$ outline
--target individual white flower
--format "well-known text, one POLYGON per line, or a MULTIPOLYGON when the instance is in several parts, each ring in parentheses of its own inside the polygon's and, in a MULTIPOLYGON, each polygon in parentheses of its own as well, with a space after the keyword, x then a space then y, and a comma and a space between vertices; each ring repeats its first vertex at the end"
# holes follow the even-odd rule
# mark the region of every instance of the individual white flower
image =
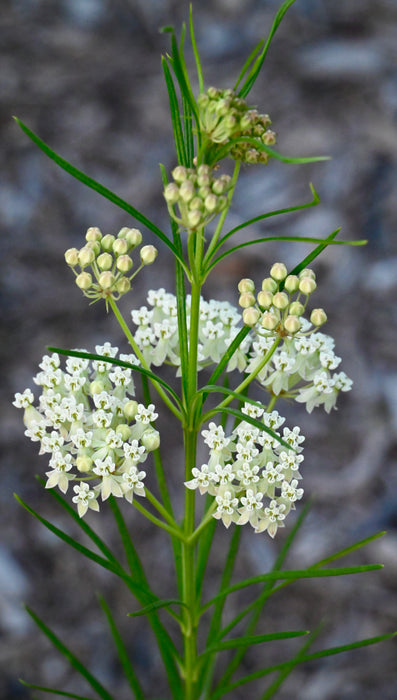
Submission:
POLYGON ((215 449, 217 450, 227 446, 230 441, 230 438, 226 438, 225 435, 224 430, 222 426, 218 426, 213 422, 209 422, 209 430, 204 430, 200 433, 204 436, 204 441, 211 449, 215 449))
POLYGON ((111 396, 105 391, 101 391, 103 392, 93 394, 93 400, 96 408, 105 411, 111 410, 111 396))
POLYGON ((282 498, 286 499, 292 503, 302 498, 304 492, 303 488, 297 488, 298 482, 295 478, 291 482, 285 481, 282 483, 282 487, 281 496, 282 498))
POLYGON ((101 409, 92 413, 92 420, 95 426, 99 428, 106 428, 110 427, 112 420, 112 414, 101 409))
POLYGON ((237 522, 238 525, 242 525, 248 522, 255 528, 257 527, 259 518, 258 513, 263 507, 263 495, 261 492, 255 493, 252 489, 248 489, 245 496, 240 497, 242 505, 238 510, 240 516, 237 522))
POLYGON ((78 513, 81 518, 85 515, 88 509, 89 508, 96 511, 99 511, 99 506, 96 499, 96 494, 94 490, 90 490, 89 485, 85 482, 80 482, 80 485, 76 485, 72 488, 76 494, 72 499, 73 502, 77 504, 78 513))
POLYGON ((134 494, 144 497, 145 495, 145 490, 143 480, 146 476, 146 471, 139 471, 135 466, 131 466, 128 472, 123 472, 121 486, 124 496, 128 502, 132 503, 134 494))
POLYGON ((236 509, 238 504, 238 499, 234 497, 231 491, 226 491, 223 495, 216 495, 217 508, 216 512, 212 516, 217 519, 221 519, 226 528, 228 528, 235 517, 236 517, 237 513, 236 509))
POLYGON ((264 407, 246 402, 245 403, 243 408, 242 406, 241 412, 251 417, 252 418, 259 419, 264 413, 264 407))
POLYGON ((264 517, 260 519, 256 528, 256 532, 259 533, 267 530, 269 534, 273 539, 277 531, 278 527, 284 527, 285 512, 287 508, 285 504, 279 503, 275 499, 270 502, 269 507, 264 507, 264 517))
POLYGON ((116 468, 116 466, 111 456, 107 456, 104 460, 98 459, 95 460, 95 466, 92 470, 92 472, 101 477, 102 481, 100 487, 102 500, 106 500, 111 494, 117 497, 123 497, 123 492, 120 483, 121 477, 114 475, 116 468))
POLYGON ((52 372, 59 368, 60 364, 59 354, 55 353, 50 356, 47 355, 43 356, 42 361, 38 366, 45 372, 52 372))
POLYGON ((186 487, 192 490, 199 489, 201 495, 206 493, 211 482, 211 475, 207 464, 203 464, 200 469, 193 467, 192 472, 193 479, 188 481, 184 482, 186 487))
POLYGON ((303 441, 304 443, 305 437, 300 434, 300 427, 295 426, 292 431, 287 427, 283 427, 283 440, 289 444, 294 450, 300 451, 304 448, 300 447, 300 446, 303 441))
POLYGON ((30 389, 26 389, 23 393, 18 393, 20 392, 15 393, 15 400, 11 403, 18 408, 26 408, 32 404, 34 400, 34 395, 30 389))
POLYGON ((63 493, 66 493, 68 489, 69 481, 74 479, 74 475, 67 474, 73 468, 72 456, 68 454, 63 455, 61 451, 55 450, 53 456, 49 463, 53 469, 47 472, 46 475, 48 477, 45 488, 53 488, 57 485, 63 493))
POLYGON ((47 434, 46 429, 48 425, 47 421, 44 418, 41 422, 32 422, 29 428, 25 430, 24 434, 28 437, 34 442, 41 441, 47 434))
POLYGON ((333 380, 335 388, 339 391, 344 391, 342 392, 350 391, 353 384, 353 381, 343 372, 333 374, 333 380))
POLYGON ((93 433, 92 431, 85 431, 81 428, 78 428, 75 432, 70 433, 70 439, 71 441, 77 449, 81 449, 90 447, 92 443, 93 433))
POLYGON ((95 350, 98 355, 106 356, 107 357, 115 358, 118 352, 118 347, 112 347, 109 341, 107 341, 102 345, 97 345, 95 346, 95 350))
POLYGON ((143 423, 141 424, 147 425, 152 422, 153 422, 157 419, 158 415, 155 411, 155 407, 153 403, 146 407, 142 404, 138 404, 137 413, 135 417, 136 422, 143 423))
POLYGON ((61 448, 64 443, 64 439, 60 433, 54 430, 49 434, 51 435, 46 434, 43 438, 41 443, 41 447, 40 454, 51 453, 61 448))
POLYGON ((238 470, 236 476, 242 486, 247 487, 251 486, 259 481, 259 474, 258 476, 259 469, 259 465, 252 465, 248 462, 244 462, 238 470))

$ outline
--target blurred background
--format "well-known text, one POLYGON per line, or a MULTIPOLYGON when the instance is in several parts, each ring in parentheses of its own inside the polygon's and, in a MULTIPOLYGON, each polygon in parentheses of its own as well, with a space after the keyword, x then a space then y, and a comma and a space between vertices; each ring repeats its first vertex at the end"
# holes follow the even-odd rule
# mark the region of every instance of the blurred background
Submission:
MULTIPOLYGON (((121 211, 56 167, 30 142, 11 119, 16 114, 65 158, 144 212, 160 226, 168 227, 158 164, 175 165, 166 96, 159 56, 167 51, 169 38, 157 30, 164 25, 180 26, 188 15, 188 3, 177 0, 3 0, 0 10, 1 228, 1 452, 2 487, 0 493, 0 698, 7 700, 31 697, 16 678, 89 695, 87 687, 41 635, 21 606, 21 600, 30 604, 120 700, 130 698, 96 594, 102 592, 119 622, 149 697, 168 698, 158 656, 145 621, 126 619, 124 613, 137 607, 118 582, 71 551, 17 505, 11 494, 15 491, 50 520, 75 535, 75 529, 33 478, 46 470, 47 462, 25 436, 20 414, 11 404, 14 392, 29 387, 47 345, 92 348, 108 339, 119 345, 123 342, 118 328, 99 303, 89 308, 62 257, 66 247, 81 246, 86 227, 96 225, 109 234, 136 223, 121 211)), ((397 65, 397 1, 388 0, 296 0, 279 29, 250 101, 272 117, 280 152, 294 156, 328 154, 332 161, 300 166, 272 162, 266 168, 244 167, 229 221, 230 227, 265 211, 310 201, 309 182, 313 182, 322 200, 321 206, 254 226, 252 233, 323 237, 341 225, 344 238, 369 240, 366 248, 329 248, 314 265, 320 282, 315 304, 324 306, 330 319, 325 330, 336 338, 336 353, 344 358, 342 368, 354 381, 353 391, 341 397, 337 411, 328 416, 319 408, 309 416, 301 405, 279 405, 289 425, 299 424, 306 435, 304 473, 305 494, 316 499, 288 562, 290 568, 304 566, 379 530, 389 533, 345 563, 385 563, 385 570, 356 577, 294 584, 276 597, 261 630, 309 628, 326 621, 319 648, 396 630, 397 522, 397 309, 397 65)), ((204 0, 193 2, 197 37, 204 67, 206 86, 231 87, 253 46, 267 33, 281 0, 204 0)), ((390 642, 298 668, 279 692, 279 700, 393 700, 397 697, 396 646, 390 642)), ((244 275, 260 281, 276 259, 291 267, 312 249, 304 244, 273 244, 228 258, 209 282, 206 296, 237 303, 236 283, 244 275)), ((162 532, 155 533, 127 503, 124 512, 146 565, 161 581, 160 595, 174 597, 170 557, 162 532)), ((245 531, 236 576, 261 573, 272 564, 286 534, 273 540, 245 531)), ((173 263, 163 247, 154 268, 145 269, 122 308, 126 311, 145 302, 147 288, 172 287, 173 263)), ((160 426, 170 439, 163 442, 176 506, 181 493, 181 459, 178 426, 164 415, 160 426)), ((244 660, 243 673, 286 658, 288 644, 269 649, 257 646, 244 660)), ((209 572, 209 590, 213 590, 231 532, 219 528, 209 572)), ((88 520, 108 542, 120 547, 107 507, 88 520)), ((259 698, 267 683, 261 681, 234 692, 233 698, 259 698)), ((225 615, 233 615, 249 598, 235 596, 225 615)), ((147 230, 144 242, 156 243, 147 230)))

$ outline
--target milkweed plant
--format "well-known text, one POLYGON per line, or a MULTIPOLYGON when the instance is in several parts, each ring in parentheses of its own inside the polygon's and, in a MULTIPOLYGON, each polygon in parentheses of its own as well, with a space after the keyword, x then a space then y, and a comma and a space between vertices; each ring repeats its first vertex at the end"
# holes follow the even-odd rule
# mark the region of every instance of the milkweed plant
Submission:
MULTIPOLYGON (((171 53, 162 59, 175 143, 175 161, 170 173, 161 165, 164 202, 169 214, 169 231, 162 230, 138 210, 61 158, 19 120, 19 127, 59 166, 124 210, 143 230, 126 225, 117 233, 103 233, 97 225, 89 227, 79 247, 66 250, 65 259, 77 286, 92 303, 101 302, 114 314, 125 336, 122 349, 107 338, 92 351, 49 348, 33 380, 38 389, 15 394, 14 406, 23 410, 25 433, 49 459, 43 483, 95 547, 86 546, 21 502, 44 526, 77 551, 120 578, 132 595, 130 617, 146 616, 157 643, 169 688, 168 699, 217 700, 261 677, 265 684, 257 698, 271 698, 298 664, 375 643, 393 635, 384 635, 312 652, 310 648, 320 631, 279 629, 258 635, 256 628, 278 590, 300 579, 356 574, 381 568, 379 564, 333 568, 329 565, 380 536, 381 532, 297 571, 284 568, 284 562, 309 508, 302 505, 305 435, 283 416, 285 399, 303 404, 302 409, 333 411, 341 394, 353 387, 335 351, 333 338, 324 332, 327 311, 316 306, 317 279, 312 264, 328 245, 365 243, 335 240, 339 229, 324 239, 286 236, 278 238, 312 244, 312 252, 290 269, 280 260, 264 263, 260 278, 235 280, 235 302, 205 298, 205 281, 225 258, 255 244, 264 260, 263 245, 278 237, 250 238, 232 246, 232 237, 257 222, 317 205, 320 199, 311 185, 312 201, 256 216, 229 230, 226 224, 242 168, 257 167, 257 177, 265 177, 274 159, 295 165, 325 158, 287 158, 275 150, 276 138, 269 115, 252 106, 247 98, 260 72, 274 33, 293 0, 286 0, 279 9, 267 40, 261 40, 247 59, 233 87, 206 86, 197 47, 191 11, 188 30, 197 73, 198 93, 193 89, 185 61, 185 26, 180 41, 169 27, 171 53), (144 571, 134 533, 136 519, 144 517, 169 540, 177 585, 174 599, 162 598, 160 575, 144 571), (242 527, 250 527, 252 537, 276 537, 281 527, 289 529, 273 566, 262 574, 231 583, 242 527), (165 245, 175 261, 175 286, 171 291, 155 287, 147 291, 147 304, 122 315, 119 299, 129 294, 143 267, 160 265, 165 245), (177 423, 185 463, 171 465, 184 498, 183 518, 176 518, 167 480, 170 467, 162 465, 161 436, 156 422, 160 411, 170 412, 177 423), (216 596, 208 598, 204 579, 215 530, 224 527, 231 533, 216 596), (126 554, 121 562, 94 529, 102 509, 111 509, 126 554), (266 667, 267 643, 302 637, 293 656, 266 667), (254 599, 225 624, 223 612, 229 595, 252 586, 254 599), (247 649, 259 644, 259 669, 241 676, 241 662, 247 649), (162 366, 173 367, 174 382, 165 381, 162 366), (260 400, 249 397, 254 384, 260 400), (160 251, 152 244, 153 236, 161 241, 160 251), (199 443, 205 462, 196 456, 199 443)), ((146 699, 145 678, 140 678, 108 604, 100 598, 133 699, 146 699)), ((31 609, 27 610, 35 622, 101 699, 111 700, 115 697, 31 609)), ((36 690, 84 700, 83 696, 26 682, 36 690)))

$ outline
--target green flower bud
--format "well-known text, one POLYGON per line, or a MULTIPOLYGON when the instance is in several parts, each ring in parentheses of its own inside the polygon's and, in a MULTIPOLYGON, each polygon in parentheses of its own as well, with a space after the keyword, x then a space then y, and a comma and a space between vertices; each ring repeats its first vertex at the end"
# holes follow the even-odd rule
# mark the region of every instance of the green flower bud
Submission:
POLYGON ((81 455, 76 458, 76 466, 79 472, 90 472, 92 468, 93 464, 93 460, 87 455, 81 455))
POLYGON ((273 295, 273 304, 277 309, 282 310, 286 308, 289 304, 289 298, 287 294, 283 292, 279 292, 273 295))
POLYGON ((306 295, 311 295, 309 294, 313 293, 317 286, 316 283, 313 278, 309 277, 303 277, 300 281, 299 285, 299 289, 302 293, 306 295))
POLYGON ((271 292, 262 290, 258 293, 257 298, 258 303, 261 307, 265 309, 269 309, 271 306, 273 302, 273 296, 271 292))
POLYGON ((242 278, 238 284, 238 291, 242 294, 246 292, 254 292, 255 290, 255 286, 254 281, 248 278, 242 278))
POLYGON ((276 142, 276 133, 269 129, 263 134, 262 138, 262 142, 266 145, 270 146, 275 144, 276 142))
POLYGON ((276 328, 279 322, 279 320, 275 314, 271 312, 265 312, 262 317, 261 326, 266 330, 272 331, 276 328))
POLYGON ((90 391, 91 395, 98 394, 104 391, 105 391, 106 388, 102 381, 101 381, 97 379, 90 383, 90 391))
POLYGON ((99 255, 99 254, 101 251, 101 243, 98 241, 88 241, 85 247, 92 250, 93 251, 95 256, 99 255))
POLYGON ((318 309, 313 309, 310 316, 310 320, 312 324, 318 327, 319 326, 323 325, 327 320, 327 316, 325 312, 322 308, 316 308, 318 309))
POLYGON ((107 234, 102 238, 101 245, 102 249, 107 252, 111 252, 113 244, 115 240, 115 236, 111 234, 107 234))
POLYGON ((295 315, 289 315, 285 320, 283 325, 284 325, 285 330, 292 335, 299 331, 301 327, 301 324, 298 317, 295 315))
POLYGON ((199 210, 201 211, 203 207, 203 203, 202 199, 198 196, 195 196, 189 203, 189 209, 192 210, 199 210))
POLYGON ((290 305, 288 310, 290 315, 298 316, 302 316, 305 310, 303 304, 297 301, 293 301, 290 305))
POLYGON ((172 171, 172 175, 174 179, 177 183, 181 183, 185 181, 187 177, 187 171, 185 167, 183 166, 178 166, 172 171))
POLYGON ((133 265, 133 261, 130 256, 126 255, 120 255, 117 260, 116 265, 117 269, 122 272, 125 273, 129 271, 132 267, 133 265))
POLYGON ((125 255, 128 251, 128 244, 126 240, 122 238, 119 238, 114 241, 112 248, 113 252, 117 255, 125 255))
POLYGON ((299 286, 299 280, 298 276, 294 275, 288 275, 284 283, 284 288, 285 288, 287 292, 291 293, 291 294, 297 291, 299 286))
POLYGON ((127 232, 128 234, 129 228, 127 227, 122 227, 118 233, 117 236, 118 239, 125 239, 126 237, 127 232))
POLYGON ((251 292, 245 292, 240 295, 239 300, 239 305, 243 308, 245 309, 254 306, 256 302, 255 297, 251 292))
POLYGON ((269 291, 273 293, 273 294, 277 291, 278 287, 277 283, 271 278, 265 278, 262 282, 262 290, 265 291, 269 291))
POLYGON ((99 228, 97 227, 89 227, 87 230, 86 235, 85 237, 87 241, 100 241, 102 238, 102 234, 99 228))
POLYGON ((198 167, 197 172, 198 177, 200 178, 204 177, 205 178, 209 178, 211 175, 211 169, 208 165, 204 164, 203 164, 198 167))
POLYGON ((188 213, 187 217, 188 223, 188 227, 193 229, 199 226, 202 221, 202 213, 198 210, 193 210, 188 213))
POLYGON ((116 281, 116 289, 119 294, 122 295, 128 292, 131 288, 131 283, 129 279, 125 277, 122 277, 116 281))
POLYGON ((78 287, 83 290, 87 290, 91 287, 92 283, 92 277, 90 273, 85 272, 81 272, 76 278, 75 282, 78 287))
POLYGON ((160 445, 160 436, 159 431, 152 429, 145 430, 140 439, 141 444, 145 447, 146 450, 151 451, 158 449, 160 445))
POLYGON ((79 252, 77 248, 71 248, 66 251, 64 255, 66 263, 72 267, 76 266, 78 264, 79 260, 79 252))
POLYGON ((114 275, 109 271, 105 271, 100 274, 98 281, 103 290, 108 289, 109 289, 113 286, 115 279, 114 275))
POLYGON ((131 434, 131 427, 126 424, 119 424, 116 429, 115 432, 119 434, 124 442, 128 440, 131 434))
POLYGON ((212 99, 214 99, 220 96, 221 93, 220 90, 212 86, 207 89, 207 95, 212 99))
POLYGON ((212 213, 217 210, 218 204, 218 199, 216 195, 212 193, 211 193, 207 195, 204 201, 204 205, 207 211, 211 213, 212 213))
POLYGON ((108 253, 102 253, 97 259, 97 264, 100 270, 104 270, 103 271, 111 269, 113 265, 113 256, 108 253))
POLYGON ((188 202, 192 199, 193 199, 195 193, 194 191, 194 187, 193 183, 189 180, 186 180, 181 184, 180 188, 179 193, 184 202, 188 202))
POLYGON ((174 204, 178 201, 179 197, 179 190, 178 186, 174 183, 171 183, 167 184, 164 190, 164 197, 168 204, 174 204))
POLYGON ((220 195, 225 191, 225 185, 223 181, 219 178, 215 179, 212 185, 212 190, 215 194, 220 195))
POLYGON ((259 310, 254 307, 250 307, 244 309, 242 316, 244 324, 251 327, 255 326, 258 321, 260 317, 260 313, 259 310))
POLYGON ((135 228, 131 228, 126 235, 125 238, 130 248, 134 248, 141 244, 142 240, 142 234, 139 230, 135 228))
POLYGON ((299 279, 301 279, 305 277, 308 277, 314 280, 316 279, 316 277, 315 273, 312 269, 306 268, 299 273, 299 279))
POLYGON ((275 281, 279 282, 283 281, 287 276, 288 272, 286 266, 282 263, 274 263, 270 271, 270 275, 275 281))
POLYGON ((256 164, 258 161, 260 153, 256 150, 257 149, 251 148, 246 151, 245 156, 245 161, 248 163, 252 164, 256 164))
POLYGON ((95 259, 95 252, 90 247, 86 246, 85 246, 79 251, 78 256, 78 260, 81 267, 85 267, 93 263, 95 259))
POLYGON ((134 419, 138 411, 138 402, 134 400, 129 400, 124 404, 123 408, 123 412, 128 421, 134 419))
POLYGON ((142 247, 140 251, 140 257, 142 265, 149 265, 153 263, 157 257, 158 251, 153 245, 148 245, 142 247))

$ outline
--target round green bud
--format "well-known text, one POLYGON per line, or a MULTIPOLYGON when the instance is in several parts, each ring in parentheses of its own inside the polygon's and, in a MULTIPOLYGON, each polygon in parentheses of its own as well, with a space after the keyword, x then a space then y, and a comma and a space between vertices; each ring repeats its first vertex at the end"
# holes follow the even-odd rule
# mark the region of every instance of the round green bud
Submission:
POLYGON ((288 275, 284 283, 284 288, 285 288, 287 292, 291 293, 291 294, 297 291, 299 286, 299 280, 298 276, 294 275, 288 275))
POLYGON ((241 294, 239 298, 239 302, 238 302, 241 307, 245 309, 254 306, 256 302, 255 297, 251 292, 245 292, 241 294))
POLYGON ((109 289, 113 286, 115 279, 114 275, 109 271, 105 271, 100 274, 98 281, 103 290, 108 289, 109 289))
POLYGON ((122 227, 118 233, 117 236, 118 239, 125 239, 126 237, 127 232, 128 234, 129 228, 127 227, 122 227))
POLYGON ((102 234, 99 228, 97 227, 89 227, 87 230, 86 235, 85 237, 87 241, 100 241, 102 238, 102 234))
POLYGON ((184 166, 177 166, 172 172, 172 176, 177 183, 181 183, 185 181, 188 175, 187 170, 184 166))
POLYGON ((293 301, 290 305, 288 310, 290 315, 298 316, 302 316, 305 310, 303 304, 297 301, 293 301))
POLYGON ((142 435, 140 439, 141 444, 145 447, 146 450, 151 451, 158 449, 160 445, 160 435, 158 431, 153 429, 147 429, 142 435))
POLYGON ((126 255, 120 255, 117 260, 116 265, 117 269, 122 272, 125 273, 129 271, 132 267, 133 265, 133 261, 130 256, 126 255))
POLYGON ((210 188, 210 187, 206 186, 200 186, 199 191, 198 189, 198 194, 201 198, 204 201, 208 195, 213 194, 210 188))
POLYGON ((299 289, 303 294, 308 295, 312 294, 316 288, 317 286, 315 280, 310 277, 303 277, 300 281, 299 285, 299 289))
POLYGON ((132 229, 129 229, 125 237, 125 239, 131 249, 136 247, 141 244, 142 240, 142 234, 139 230, 135 228, 130 228, 132 229))
POLYGON ((83 290, 87 290, 91 287, 92 283, 92 277, 90 273, 84 272, 82 272, 76 277, 75 282, 78 287, 83 290))
POLYGON ((251 163, 251 165, 255 165, 255 163, 257 163, 259 159, 259 151, 256 150, 256 148, 250 148, 246 151, 245 155, 245 159, 247 163, 251 163))
POLYGON ((215 194, 220 195, 225 191, 225 185, 223 181, 219 178, 215 179, 212 185, 212 190, 215 194))
POLYGON ((315 272, 312 269, 306 268, 299 273, 299 279, 301 279, 307 277, 311 278, 311 279, 315 280, 316 278, 315 272))
POLYGON ((273 296, 271 292, 262 290, 258 293, 257 298, 258 303, 261 307, 265 309, 269 309, 271 306, 273 302, 273 296))
POLYGON ((84 267, 93 263, 95 259, 95 252, 90 247, 86 246, 85 246, 79 251, 78 256, 78 260, 81 267, 84 267))
POLYGON ((301 324, 298 317, 294 315, 288 315, 283 324, 285 329, 290 335, 294 334, 300 330, 301 326, 301 324))
POLYGON ((254 281, 248 278, 242 278, 238 284, 238 291, 242 294, 246 292, 254 292, 255 290, 255 286, 254 281))
POLYGON ((289 299, 288 295, 284 292, 279 292, 273 295, 273 304, 276 308, 280 310, 284 310, 289 304, 289 299))
POLYGON ((207 89, 207 95, 212 99, 214 99, 220 96, 221 92, 220 90, 212 86, 207 89))
POLYGON ((101 381, 97 379, 90 383, 90 391, 91 395, 98 394, 104 391, 105 391, 105 386, 102 381, 101 381))
POLYGON ((66 251, 64 255, 66 263, 71 266, 73 267, 77 265, 79 261, 79 252, 77 248, 71 248, 66 251))
POLYGON ((190 180, 186 180, 181 184, 180 188, 179 193, 184 202, 188 202, 192 199, 193 199, 195 193, 193 184, 190 180))
POLYGON ((211 173, 211 167, 205 164, 203 164, 199 166, 197 170, 197 174, 199 178, 203 177, 206 178, 210 177, 211 173))
POLYGON ((254 307, 250 307, 244 309, 242 316, 244 324, 251 327, 255 326, 258 321, 260 317, 260 313, 259 310, 254 307))
POLYGON ((273 294, 277 291, 278 287, 278 286, 274 279, 270 278, 265 278, 262 282, 262 290, 265 291, 269 291, 273 293, 273 294))
POLYGON ((93 460, 87 455, 81 455, 76 458, 76 466, 79 472, 90 472, 92 468, 93 464, 93 460))
POLYGON ((274 263, 270 271, 270 275, 275 281, 279 282, 283 281, 287 276, 288 272, 286 267, 284 263, 274 263))
POLYGON ((271 312, 265 312, 262 317, 261 325, 265 330, 272 331, 276 328, 279 322, 279 320, 275 314, 271 312))
POLYGON ((129 420, 130 420, 134 419, 138 411, 138 402, 134 400, 129 400, 124 404, 123 409, 124 416, 129 420))
POLYGON ((115 236, 111 234, 107 234, 102 238, 101 245, 102 249, 107 252, 111 252, 113 244, 115 240, 115 236))
POLYGON ((131 427, 126 424, 119 424, 116 429, 115 432, 120 435, 122 439, 124 442, 128 440, 131 434, 131 427))
POLYGON ((104 270, 103 271, 111 269, 113 265, 113 256, 108 253, 102 253, 97 259, 97 264, 100 270, 104 270))
POLYGON ((211 193, 206 196, 206 197, 204 201, 204 205, 206 210, 211 213, 212 213, 217 210, 218 204, 218 199, 216 195, 212 193, 211 193))
POLYGON ((188 227, 193 229, 200 225, 202 221, 202 213, 198 210, 191 210, 193 211, 189 211, 188 215, 187 215, 188 227))
POLYGON ((158 251, 153 245, 146 245, 141 248, 140 253, 140 257, 142 265, 149 265, 153 263, 157 257, 158 251))
POLYGON ((112 248, 113 252, 117 255, 125 255, 128 251, 128 244, 126 240, 122 238, 119 238, 114 241, 112 248))
POLYGON ((262 136, 262 141, 265 145, 269 145, 270 146, 275 144, 276 142, 276 133, 268 128, 262 136))
POLYGON ((192 210, 202 210, 203 208, 203 203, 202 199, 198 196, 195 196, 189 203, 189 209, 192 210))
POLYGON ((312 324, 316 326, 320 326, 324 324, 327 320, 327 316, 325 312, 322 308, 316 308, 318 309, 313 309, 310 316, 310 320, 312 324))
POLYGON ((178 186, 174 183, 170 183, 166 185, 166 186, 163 193, 165 199, 170 205, 174 204, 178 201, 179 197, 179 190, 178 186))
POLYGON ((90 249, 94 252, 95 256, 99 255, 99 254, 101 251, 101 243, 98 241, 88 241, 85 247, 90 249))
POLYGON ((248 129, 251 126, 252 122, 252 117, 249 111, 248 111, 241 117, 240 122, 240 127, 243 131, 248 129))
POLYGON ((131 283, 129 279, 125 277, 122 277, 116 281, 116 289, 119 294, 122 295, 128 292, 131 288, 131 283))

